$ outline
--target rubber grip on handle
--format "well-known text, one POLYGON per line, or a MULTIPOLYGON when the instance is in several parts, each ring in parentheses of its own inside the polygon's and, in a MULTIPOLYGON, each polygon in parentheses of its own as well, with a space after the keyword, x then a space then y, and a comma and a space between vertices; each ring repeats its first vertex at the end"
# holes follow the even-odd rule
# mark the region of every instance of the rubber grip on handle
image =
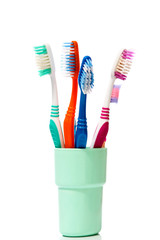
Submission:
POLYGON ((87 140, 87 123, 86 119, 82 119, 78 118, 77 129, 75 139, 75 147, 78 148, 86 148, 87 140))
POLYGON ((101 148, 106 138, 109 128, 109 122, 105 122, 101 127, 98 133, 94 146, 94 148, 101 148))
POLYGON ((77 129, 75 141, 75 147, 78 148, 86 148, 87 140, 87 129, 77 129))
POLYGON ((61 148, 61 143, 59 133, 56 125, 54 121, 51 119, 50 122, 49 126, 51 134, 54 144, 56 148, 61 148))

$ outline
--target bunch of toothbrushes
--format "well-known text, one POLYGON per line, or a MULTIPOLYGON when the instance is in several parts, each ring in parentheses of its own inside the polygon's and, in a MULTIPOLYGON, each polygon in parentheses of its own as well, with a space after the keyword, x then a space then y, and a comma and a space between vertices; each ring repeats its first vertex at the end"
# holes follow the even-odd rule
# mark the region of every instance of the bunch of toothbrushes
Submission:
MULTIPOLYGON (((87 142, 87 125, 86 108, 87 94, 89 94, 94 86, 94 78, 92 60, 90 56, 85 56, 82 61, 81 66, 80 65, 78 44, 75 40, 71 42, 65 43, 63 45, 62 65, 62 69, 65 73, 65 77, 70 77, 72 80, 72 88, 70 101, 69 105, 63 124, 63 133, 62 130, 61 125, 59 117, 59 111, 58 96, 56 80, 55 73, 55 68, 54 61, 51 49, 48 44, 40 46, 34 48, 36 56, 36 60, 39 70, 39 76, 49 75, 51 79, 52 87, 52 99, 50 124, 49 126, 51 134, 54 144, 56 148, 86 148, 87 142), (78 88, 78 84, 80 91, 80 98, 78 119, 75 127, 75 117, 77 98, 78 88)), ((134 56, 134 52, 129 50, 124 49, 121 54, 114 70, 114 73, 107 85, 105 90, 106 94, 99 121, 94 133, 90 148, 99 148, 104 147, 109 127, 109 121, 110 103, 117 103, 119 95, 121 84, 118 83, 119 80, 126 80, 128 74, 130 70, 132 62, 134 56)))

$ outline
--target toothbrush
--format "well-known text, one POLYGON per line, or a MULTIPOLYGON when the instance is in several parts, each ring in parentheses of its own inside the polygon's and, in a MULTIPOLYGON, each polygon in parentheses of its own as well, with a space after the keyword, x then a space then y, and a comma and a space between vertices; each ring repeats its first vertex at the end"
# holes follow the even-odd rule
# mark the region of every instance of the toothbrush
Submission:
POLYGON ((72 90, 71 97, 68 109, 66 114, 65 117, 63 125, 64 131, 65 148, 74 148, 75 145, 74 140, 74 129, 75 115, 77 98, 78 84, 79 64, 79 56, 78 43, 75 41, 71 41, 73 42, 68 42, 64 43, 63 47, 62 64, 62 69, 66 74, 67 77, 71 77, 72 79, 72 90))
POLYGON ((90 93, 94 85, 94 81, 93 70, 92 60, 89 56, 85 56, 82 61, 78 79, 79 87, 81 91, 80 99, 79 112, 77 127, 75 139, 75 147, 78 148, 86 148, 87 140, 87 128, 86 109, 86 104, 87 94, 90 93))
POLYGON ((125 80, 127 80, 126 79, 131 67, 133 56, 134 58, 134 52, 129 50, 124 49, 121 55, 118 62, 114 72, 114 77, 113 75, 108 85, 105 98, 104 104, 102 108, 101 113, 100 119, 95 131, 92 141, 91 146, 91 148, 101 148, 105 141, 106 141, 106 137, 108 133, 109 127, 109 121, 110 101, 112 101, 116 99, 118 95, 116 91, 116 97, 111 99, 113 88, 114 90, 113 94, 115 94, 115 90, 113 87, 114 83, 116 79, 125 80))
POLYGON ((40 76, 49 75, 51 79, 52 89, 52 96, 51 117, 49 126, 51 134, 54 144, 56 148, 64 148, 64 142, 63 137, 62 130, 59 117, 59 111, 58 96, 56 79, 55 74, 55 68, 54 61, 51 49, 49 45, 48 44, 44 45, 35 47, 34 48, 36 55, 36 60, 39 71, 38 71, 40 76))

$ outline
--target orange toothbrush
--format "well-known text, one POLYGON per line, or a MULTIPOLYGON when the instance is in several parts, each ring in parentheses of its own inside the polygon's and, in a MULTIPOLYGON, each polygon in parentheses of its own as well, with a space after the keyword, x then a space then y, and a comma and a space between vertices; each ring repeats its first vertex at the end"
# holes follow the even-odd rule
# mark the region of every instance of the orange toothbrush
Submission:
POLYGON ((63 124, 64 132, 65 148, 74 148, 74 123, 76 107, 77 96, 78 86, 78 77, 80 65, 79 62, 79 56, 78 43, 75 41, 71 41, 73 42, 68 42, 64 43, 63 47, 64 53, 62 57, 62 67, 65 72, 67 77, 71 77, 72 79, 72 90, 70 102, 67 112, 65 116, 64 122, 63 124))

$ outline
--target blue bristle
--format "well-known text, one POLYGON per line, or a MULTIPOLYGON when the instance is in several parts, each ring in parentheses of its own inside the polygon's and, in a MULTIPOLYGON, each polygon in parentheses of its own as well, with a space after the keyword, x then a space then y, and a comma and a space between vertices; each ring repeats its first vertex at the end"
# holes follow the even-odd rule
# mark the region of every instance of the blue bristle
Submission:
POLYGON ((72 76, 73 76, 76 69, 75 57, 74 50, 74 46, 73 42, 66 42, 64 43, 63 44, 64 51, 61 61, 61 67, 63 71, 67 73, 67 75, 72 76))
POLYGON ((74 47, 74 46, 73 42, 65 42, 64 41, 63 46, 68 47, 74 47))
POLYGON ((79 85, 84 94, 88 94, 92 89, 94 86, 94 78, 93 69, 92 60, 89 56, 85 56, 83 59, 80 70, 78 79, 79 83, 79 85))

